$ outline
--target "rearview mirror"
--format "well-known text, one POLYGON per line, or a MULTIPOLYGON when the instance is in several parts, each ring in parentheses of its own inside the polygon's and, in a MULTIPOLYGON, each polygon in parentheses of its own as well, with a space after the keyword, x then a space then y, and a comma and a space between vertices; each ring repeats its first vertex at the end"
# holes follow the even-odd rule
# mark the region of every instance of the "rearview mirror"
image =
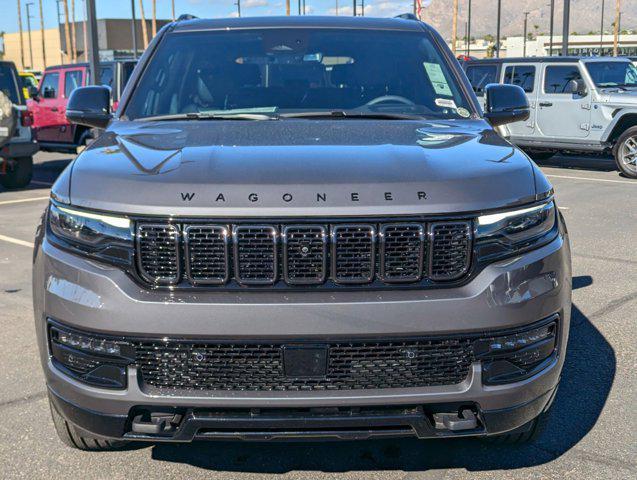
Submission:
POLYGON ((517 85, 489 84, 484 88, 485 96, 485 111, 484 116, 490 123, 494 127, 515 122, 527 120, 530 115, 530 109, 528 99, 523 89, 517 85))
POLYGON ((583 79, 574 79, 569 82, 569 89, 572 94, 575 94, 582 97, 587 95, 587 90, 586 85, 583 79))
POLYGON ((110 110, 110 89, 103 86, 88 86, 78 88, 73 91, 67 105, 66 118, 72 123, 97 128, 106 128, 112 117, 110 110))

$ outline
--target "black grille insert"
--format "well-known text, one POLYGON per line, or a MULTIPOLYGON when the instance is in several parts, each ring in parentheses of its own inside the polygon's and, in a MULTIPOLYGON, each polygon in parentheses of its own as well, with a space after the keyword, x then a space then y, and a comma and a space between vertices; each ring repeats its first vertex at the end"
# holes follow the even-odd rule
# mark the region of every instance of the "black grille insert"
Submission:
POLYGON ((430 225, 431 246, 430 265, 430 277, 434 280, 444 281, 445 280, 453 280, 461 277, 468 271, 470 263, 471 243, 471 222, 437 222, 430 225))
POLYGON ((457 384, 467 378, 473 358, 472 340, 459 338, 440 338, 427 340, 352 342, 330 343, 324 345, 328 352, 328 362, 326 375, 322 377, 291 377, 285 375, 282 352, 286 345, 274 343, 246 344, 242 343, 226 344, 180 341, 138 341, 134 345, 143 383, 148 386, 161 389, 188 390, 290 391, 342 390, 420 387, 457 384))
POLYGON ((285 281, 290 284, 319 284, 325 281, 327 273, 327 232, 326 227, 319 225, 284 226, 282 233, 283 247, 283 268, 285 281))
POLYGON ((151 283, 158 284, 176 284, 180 278, 179 243, 180 232, 176 226, 171 224, 139 224, 137 230, 138 267, 143 278, 151 283))
POLYGON ((375 272, 375 256, 376 230, 373 225, 357 224, 336 225, 332 229, 332 274, 335 281, 339 283, 367 283, 373 280, 375 272))
POLYGON ((420 280, 423 271, 425 239, 425 230, 422 224, 387 224, 381 226, 380 235, 380 246, 381 278, 387 282, 407 282, 420 280))
POLYGON ((228 281, 229 275, 228 253, 229 233, 227 226, 211 225, 192 225, 185 228, 184 232, 186 260, 186 272, 189 280, 194 284, 223 284, 228 281))
POLYGON ((270 285, 276 282, 278 268, 277 245, 277 229, 272 226, 236 226, 233 231, 235 270, 235 276, 238 282, 248 285, 270 285))

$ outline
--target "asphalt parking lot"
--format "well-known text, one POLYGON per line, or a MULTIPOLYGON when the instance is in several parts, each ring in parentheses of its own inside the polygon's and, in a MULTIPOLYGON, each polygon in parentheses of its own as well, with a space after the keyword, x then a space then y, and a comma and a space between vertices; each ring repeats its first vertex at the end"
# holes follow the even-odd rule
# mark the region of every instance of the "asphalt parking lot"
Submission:
POLYGON ((117 453, 86 453, 67 448, 57 439, 49 415, 45 387, 37 353, 31 305, 31 245, 38 220, 47 203, 49 186, 72 157, 58 154, 38 154, 34 180, 28 189, 12 192, 0 190, 0 312, 0 478, 200 478, 261 479, 278 473, 286 478, 349 479, 561 478, 637 478, 637 372, 637 181, 619 177, 610 158, 558 157, 541 165, 554 185, 560 206, 572 238, 574 302, 571 334, 562 383, 546 429, 536 443, 520 447, 493 446, 474 440, 420 441, 410 439, 345 443, 293 443, 289 444, 197 443, 190 445, 138 445, 117 453))

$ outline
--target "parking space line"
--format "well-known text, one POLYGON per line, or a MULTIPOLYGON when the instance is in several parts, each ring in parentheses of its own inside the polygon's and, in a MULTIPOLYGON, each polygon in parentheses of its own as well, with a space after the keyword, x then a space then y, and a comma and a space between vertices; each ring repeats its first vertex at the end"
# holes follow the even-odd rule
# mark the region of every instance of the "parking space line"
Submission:
POLYGON ((36 180, 31 180, 31 184, 47 186, 49 187, 53 185, 53 183, 49 182, 40 181, 36 180))
POLYGON ((604 179, 600 179, 587 177, 571 176, 559 175, 547 174, 546 176, 550 178, 555 178, 572 179, 590 181, 602 182, 619 183, 632 185, 637 187, 637 181, 626 181, 620 180, 604 179))
POLYGON ((47 200, 51 197, 47 196, 44 196, 46 197, 37 197, 22 199, 10 200, 4 201, 0 201, 0 205, 6 205, 22 203, 36 201, 47 200))
POLYGON ((0 234, 0 241, 3 241, 14 244, 30 248, 31 248, 35 247, 33 243, 11 237, 10 237, 0 234))

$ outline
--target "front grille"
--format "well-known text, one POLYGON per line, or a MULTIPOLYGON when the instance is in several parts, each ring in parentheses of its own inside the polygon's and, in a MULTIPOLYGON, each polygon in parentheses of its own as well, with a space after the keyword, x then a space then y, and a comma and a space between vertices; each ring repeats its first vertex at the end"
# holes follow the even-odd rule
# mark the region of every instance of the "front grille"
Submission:
POLYGON ((343 286, 411 284, 452 281, 461 278, 469 271, 472 246, 472 221, 400 222, 375 223, 269 224, 216 224, 212 222, 175 223, 137 223, 137 265, 141 278, 153 285, 206 286, 211 287, 244 286, 265 287, 279 284, 293 286, 320 286, 328 283, 332 286, 343 286))
POLYGON ((232 344, 203 343, 182 341, 139 341, 134 344, 137 360, 144 385, 160 389, 187 390, 290 391, 345 390, 421 387, 458 384, 467 378, 473 357, 472 339, 445 338, 441 339, 326 344, 328 355, 328 363, 325 377, 291 377, 285 375, 283 357, 284 344, 271 343, 249 344, 238 343, 232 344))

